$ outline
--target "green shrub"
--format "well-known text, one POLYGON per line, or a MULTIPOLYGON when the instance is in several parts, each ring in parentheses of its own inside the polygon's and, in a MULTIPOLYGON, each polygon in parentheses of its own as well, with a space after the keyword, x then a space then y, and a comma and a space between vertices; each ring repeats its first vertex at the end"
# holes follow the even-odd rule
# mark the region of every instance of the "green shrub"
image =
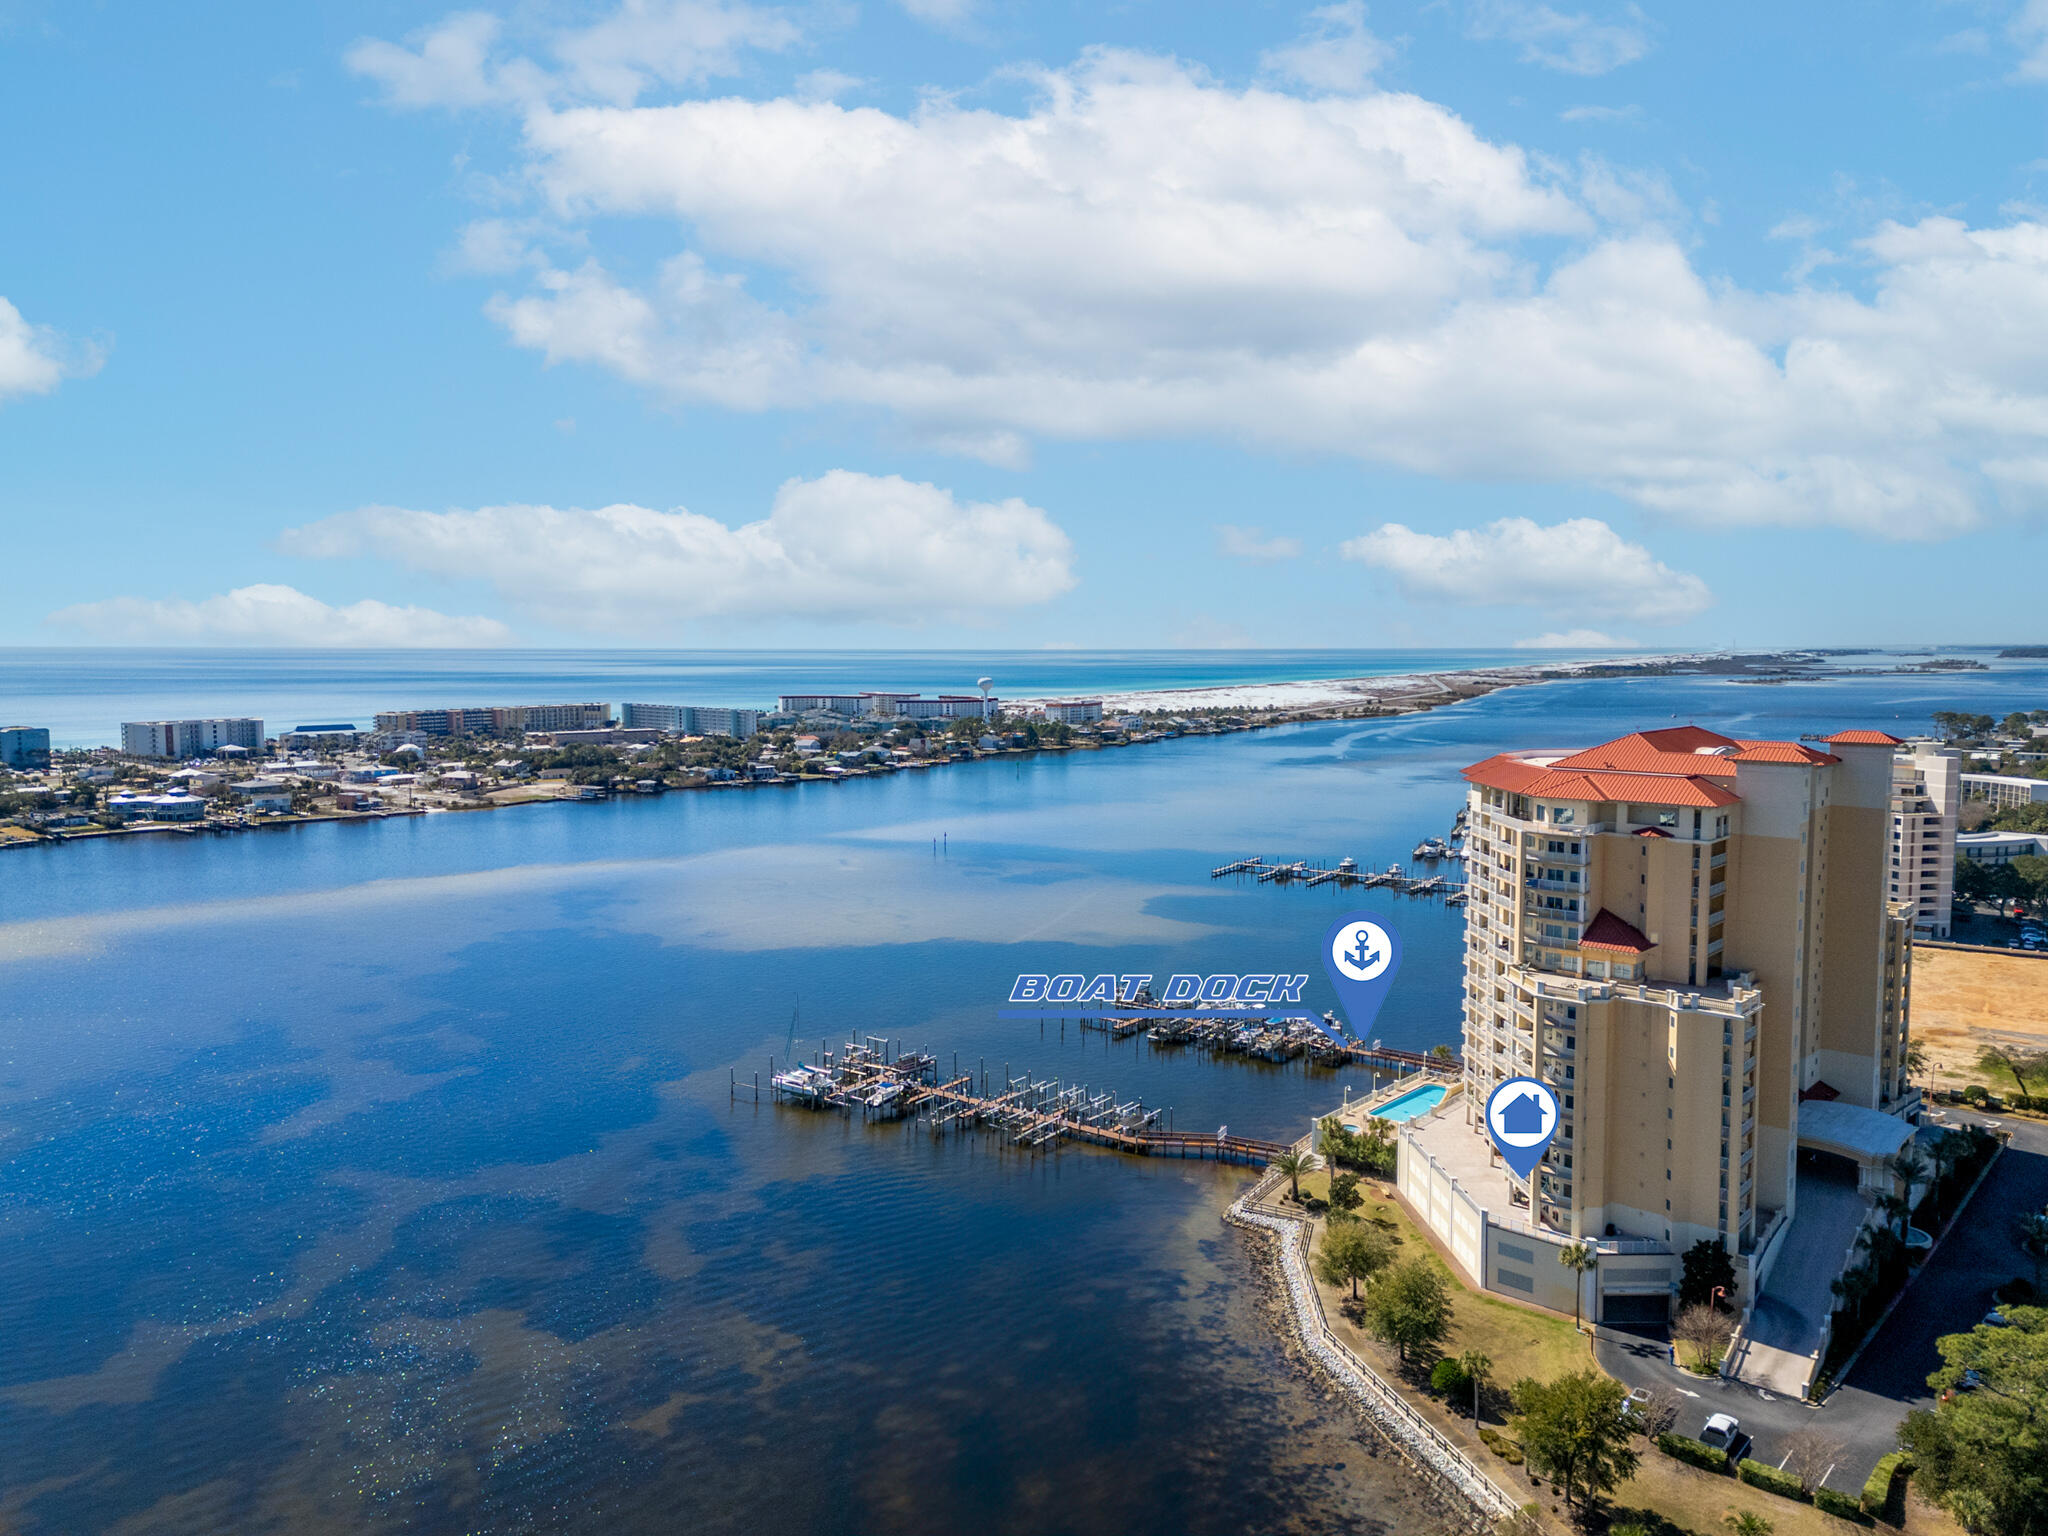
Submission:
POLYGON ((1470 1390, 1470 1377, 1461 1364, 1453 1359, 1446 1358, 1438 1361, 1432 1368, 1429 1379, 1431 1389, 1447 1396, 1470 1390))
POLYGON ((1479 1432, 1482 1442, 1491 1451, 1510 1465, 1522 1465, 1525 1458, 1520 1446, 1497 1431, 1483 1426, 1479 1432))
POLYGON ((1976 1104, 1982 1104, 1988 1097, 1988 1090, 1981 1084, 1970 1084, 1963 1089, 1962 1096, 1965 1102, 1976 1104))
POLYGON ((1904 1451, 1894 1451, 1881 1458, 1863 1487, 1860 1503, 1866 1513, 1894 1524, 1902 1523, 1895 1516, 1902 1514, 1905 1478, 1912 1470, 1910 1459, 1904 1451))
POLYGON ((1858 1500, 1848 1495, 1824 1487, 1814 1490, 1813 1499, 1816 1508, 1827 1514, 1858 1524, 1865 1525, 1872 1523, 1871 1517, 1865 1514, 1858 1500))
POLYGON ((1710 1471, 1725 1473, 1728 1469, 1727 1454, 1718 1448, 1709 1446, 1693 1438, 1666 1432, 1657 1437, 1658 1448, 1666 1454, 1680 1461, 1710 1471))
POLYGON ((1806 1502, 1808 1496, 1795 1476, 1768 1464, 1745 1458, 1739 1465, 1737 1474, 1741 1481, 1781 1496, 1806 1502))

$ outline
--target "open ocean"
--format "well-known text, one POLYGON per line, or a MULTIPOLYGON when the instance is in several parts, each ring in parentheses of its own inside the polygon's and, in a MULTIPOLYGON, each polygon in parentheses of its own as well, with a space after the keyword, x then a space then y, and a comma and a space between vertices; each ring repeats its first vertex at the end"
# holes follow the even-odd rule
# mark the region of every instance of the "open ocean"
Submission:
MULTIPOLYGON (((142 838, 0 852, 0 1528, 23 1532, 418 1532, 1073 1533, 1432 1532, 1445 1524, 1400 1464, 1290 1368, 1267 1323, 1249 1246, 1220 1216, 1246 1171, 1069 1149, 1036 1153, 730 1097, 773 1057, 872 1032, 971 1066, 1073 1080, 1172 1109, 1175 1126, 1290 1138, 1364 1076, 1216 1059, 996 1015, 1018 971, 1309 971, 1311 1005, 1331 1006, 1315 948, 1336 911, 1371 907, 1401 929, 1407 957, 1378 1031, 1392 1045, 1456 1039, 1460 915, 1423 900, 1210 881, 1209 868, 1246 854, 1402 859, 1463 802, 1458 767, 1506 747, 1578 743, 1684 718, 1751 736, 1922 725, 1930 709, 2048 707, 2048 668, 2031 661, 1953 677, 1848 677, 1765 688, 1697 678, 1565 682, 1508 690, 1437 712, 779 789, 570 804, 202 838, 142 838)), ((32 719, 111 720, 172 675, 192 707, 249 709, 254 690, 347 718, 342 677, 365 703, 662 695, 747 699, 790 680, 955 687, 954 659, 915 657, 883 677, 846 658, 623 658, 441 657, 423 678, 392 658, 70 658, 93 688, 23 692, 42 653, 4 657, 6 710, 40 700, 32 719), (747 679, 713 695, 698 662, 747 679)), ((958 661, 1022 691, 1113 686, 1059 655, 958 661)), ((1115 685, 1244 677, 1263 660, 1119 661, 1115 685)))

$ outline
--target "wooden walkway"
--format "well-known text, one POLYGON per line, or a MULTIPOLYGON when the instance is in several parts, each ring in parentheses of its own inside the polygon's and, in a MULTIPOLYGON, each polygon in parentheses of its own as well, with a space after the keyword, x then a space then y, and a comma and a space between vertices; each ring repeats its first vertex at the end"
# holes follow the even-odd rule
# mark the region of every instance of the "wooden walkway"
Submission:
MULTIPOLYGON (((998 1094, 969 1074, 939 1083, 935 1056, 925 1053, 891 1056, 884 1042, 850 1043, 840 1052, 820 1052, 816 1064, 798 1063, 779 1073, 770 1062, 770 1088, 774 1101, 860 1112, 864 1118, 921 1118, 935 1135, 973 1128, 1000 1131, 1015 1145, 1036 1149, 1070 1139, 1138 1156, 1170 1156, 1263 1166, 1286 1149, 1283 1144, 1250 1137, 1175 1131, 1158 1127, 1165 1112, 1058 1081, 1007 1080, 998 1094)), ((757 1078, 751 1090, 758 1101, 760 1084, 757 1078)), ((736 1072, 731 1091, 737 1096, 736 1072)))

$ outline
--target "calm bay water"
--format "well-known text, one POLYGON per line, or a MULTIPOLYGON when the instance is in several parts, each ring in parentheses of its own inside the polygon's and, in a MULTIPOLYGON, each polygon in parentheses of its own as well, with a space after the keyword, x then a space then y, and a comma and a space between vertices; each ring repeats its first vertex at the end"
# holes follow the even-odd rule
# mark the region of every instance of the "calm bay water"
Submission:
POLYGON ((730 1099, 729 1083, 824 1038, 880 1032, 970 1065, 1072 1079, 1172 1108, 1176 1126, 1290 1136, 1360 1077, 1219 1061, 994 1016, 1018 970, 1310 970, 1314 1005, 1330 1005, 1313 951, 1336 910, 1376 906, 1401 926, 1408 956, 1379 1033, 1410 1047, 1456 1038, 1458 916, 1423 902, 1209 882, 1209 867, 1246 853, 1402 858, 1461 803, 1457 767, 1502 747, 1581 742, 1682 717, 1756 736, 1921 722, 1929 709, 2048 705, 2048 671, 2033 663, 1952 678, 1856 678, 1769 688, 1682 678, 1543 685, 1432 714, 797 788, 534 808, 215 838, 113 841, 0 856, 0 1524, 26 1532, 409 1531, 1087 1532, 1432 1531, 1442 1522, 1399 1465, 1291 1373, 1263 1318, 1251 1255, 1219 1214, 1244 1172, 1068 1149, 1045 1155, 730 1099))

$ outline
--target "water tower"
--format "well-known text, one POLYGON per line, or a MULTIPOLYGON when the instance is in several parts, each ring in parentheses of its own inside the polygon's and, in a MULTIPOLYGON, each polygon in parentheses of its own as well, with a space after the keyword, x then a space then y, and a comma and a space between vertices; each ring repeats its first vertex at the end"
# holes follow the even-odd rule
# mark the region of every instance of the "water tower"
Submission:
POLYGON ((990 700, 991 692, 994 686, 994 680, 990 677, 985 676, 978 679, 976 685, 982 696, 983 701, 982 710, 982 717, 985 721, 991 717, 990 700))

